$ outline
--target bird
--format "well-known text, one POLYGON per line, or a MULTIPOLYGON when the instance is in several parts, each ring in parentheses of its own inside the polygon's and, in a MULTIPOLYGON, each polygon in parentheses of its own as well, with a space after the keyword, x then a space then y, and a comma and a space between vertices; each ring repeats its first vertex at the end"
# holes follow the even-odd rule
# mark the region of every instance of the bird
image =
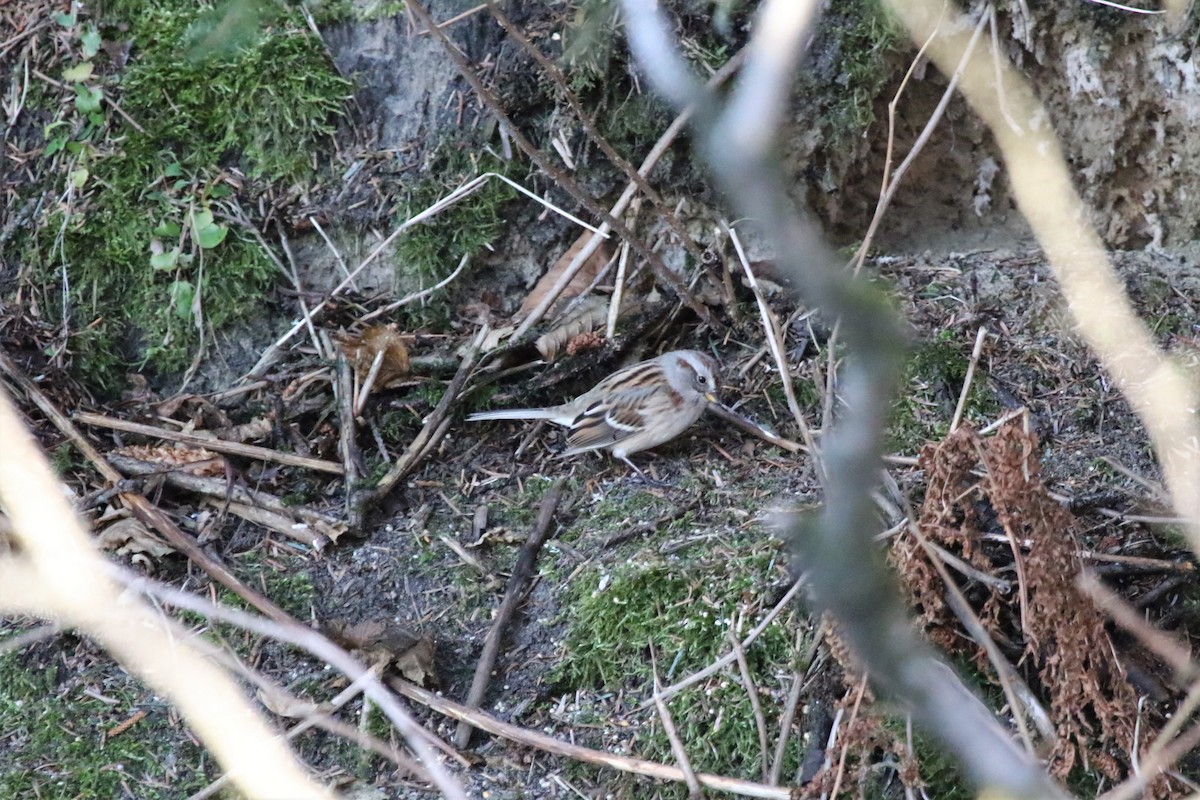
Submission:
POLYGON ((612 455, 626 464, 645 482, 654 483, 628 458, 631 454, 660 445, 680 435, 698 419, 710 405, 718 405, 718 364, 709 354, 694 350, 676 350, 616 371, 574 400, 557 406, 495 410, 472 413, 467 421, 537 419, 546 420, 569 429, 566 449, 558 455, 565 457, 593 450, 608 449, 612 455))

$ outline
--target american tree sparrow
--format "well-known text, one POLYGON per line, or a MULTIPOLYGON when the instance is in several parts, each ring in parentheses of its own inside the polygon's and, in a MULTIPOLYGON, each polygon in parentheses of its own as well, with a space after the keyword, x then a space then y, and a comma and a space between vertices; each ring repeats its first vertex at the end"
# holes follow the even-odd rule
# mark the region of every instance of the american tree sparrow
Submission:
POLYGON ((660 445, 678 436, 695 422, 710 404, 717 404, 717 363, 708 354, 692 350, 677 350, 617 371, 574 400, 558 406, 477 412, 467 417, 468 421, 508 419, 545 419, 569 429, 568 446, 560 455, 567 456, 598 449, 609 449, 613 456, 625 462, 639 477, 650 482, 638 467, 628 459, 630 454, 660 445))

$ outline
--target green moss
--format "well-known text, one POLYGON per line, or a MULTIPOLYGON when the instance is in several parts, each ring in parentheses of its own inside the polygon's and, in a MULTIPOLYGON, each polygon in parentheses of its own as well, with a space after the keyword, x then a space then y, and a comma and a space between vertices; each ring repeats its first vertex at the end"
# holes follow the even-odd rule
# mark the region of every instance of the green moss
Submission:
POLYGON ((0 731, 4 731, 4 746, 0 748, 0 796, 14 798, 101 800, 126 796, 133 786, 138 797, 153 800, 184 797, 205 786, 210 778, 196 766, 205 760, 179 721, 173 721, 163 700, 127 676, 116 678, 106 672, 107 661, 82 658, 89 666, 64 678, 62 665, 34 666, 26 653, 16 652, 0 656, 0 731), (117 736, 107 734, 141 710, 148 715, 117 736), (108 704, 83 693, 88 688, 116 701, 108 704))
MULTIPOLYGON (((52 209, 23 253, 48 297, 68 296, 74 362, 85 378, 102 388, 115 389, 130 366, 175 372, 191 361, 204 331, 219 329, 260 306, 275 269, 255 241, 229 221, 271 183, 299 181, 312 172, 312 153, 321 150, 349 91, 299 13, 268 2, 226 4, 220 8, 162 0, 112 0, 96 24, 104 39, 131 41, 129 61, 121 74, 100 75, 106 62, 99 56, 93 74, 78 81, 76 92, 91 93, 48 130, 46 152, 35 168, 59 177, 73 199, 52 209), (100 94, 116 100, 135 126, 98 101, 100 94)), ((45 308, 53 317, 61 305, 47 301, 45 308)), ((83 38, 84 25, 68 29, 83 38)))
POLYGON ((834 129, 850 135, 859 135, 875 120, 874 104, 881 88, 891 75, 887 60, 907 38, 879 0, 845 0, 832 5, 822 20, 821 27, 828 39, 818 44, 823 54, 820 58, 822 65, 833 65, 833 71, 819 68, 813 72, 802 74, 801 81, 808 92, 822 99, 821 104, 827 108, 827 119, 834 129))
MULTIPOLYGON (((610 568, 592 566, 572 581, 572 595, 563 616, 568 628, 563 645, 563 659, 551 677, 565 691, 596 689, 647 690, 652 681, 650 648, 657 654, 659 673, 665 683, 676 680, 711 663, 728 649, 727 633, 744 608, 747 596, 759 596, 775 578, 777 543, 760 540, 687 561, 655 558, 624 563, 610 568), (725 576, 719 582, 711 579, 716 573, 725 576)), ((759 744, 752 706, 736 674, 727 672, 670 699, 670 709, 679 734, 697 769, 750 778, 759 774, 759 744)), ((777 730, 781 688, 776 674, 790 672, 796 659, 794 620, 784 619, 770 626, 745 654, 760 691, 769 729, 777 730)), ((639 733, 634 748, 639 755, 656 760, 671 760, 669 742, 653 714, 639 733)))
MULTIPOLYGON (((473 254, 500 238, 505 222, 504 206, 516 197, 516 191, 494 176, 473 193, 421 224, 410 229, 397 243, 396 258, 398 276, 402 284, 427 285, 443 278, 455 269, 463 254, 473 254)), ((511 174, 519 168, 514 162, 507 162, 485 151, 476 150, 466 140, 446 140, 430 155, 420 174, 431 176, 407 186, 398 208, 398 217, 401 222, 423 211, 465 183, 485 173, 498 173, 519 181, 519 177, 511 174)), ((414 305, 401 309, 402 327, 411 330, 426 327, 444 328, 448 321, 449 308, 444 304, 414 305)))
MULTIPOLYGON (((926 442, 943 438, 948 432, 967 371, 973 342, 956 341, 953 332, 945 331, 936 339, 920 345, 909 358, 900 387, 900 395, 893 406, 892 418, 888 429, 890 449, 895 452, 916 453, 926 442)), ((999 403, 988 387, 986 375, 979 364, 976 369, 964 410, 964 420, 977 424, 985 423, 1000 410, 999 403)))

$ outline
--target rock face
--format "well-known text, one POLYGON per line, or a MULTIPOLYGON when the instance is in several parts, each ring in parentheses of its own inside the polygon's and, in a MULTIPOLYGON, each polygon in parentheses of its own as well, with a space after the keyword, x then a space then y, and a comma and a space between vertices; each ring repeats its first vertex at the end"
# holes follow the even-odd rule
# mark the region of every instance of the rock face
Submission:
MULTIPOLYGON (((1015 1, 998 15, 1000 48, 1029 79, 1051 115, 1076 178, 1076 188, 1095 212, 1094 222, 1106 242, 1115 249, 1181 245, 1194 239, 1200 212, 1200 139, 1193 132, 1200 114, 1194 34, 1173 32, 1163 16, 1130 14, 1088 3, 1041 5, 1026 18, 1015 1)), ((1009 198, 1004 169, 991 138, 961 100, 953 100, 944 119, 913 168, 882 227, 878 241, 883 248, 934 249, 990 246, 1027 232, 1009 198)), ((790 155, 797 172, 810 178, 799 194, 829 225, 835 237, 851 241, 861 237, 878 196, 887 136, 887 106, 915 49, 910 46, 893 64, 892 76, 875 101, 877 122, 860 142, 808 142, 790 155)), ((932 69, 918 67, 898 110, 894 164, 903 159, 941 96, 948 80, 932 69)), ((807 134, 792 136, 792 142, 812 140, 811 125, 807 134)))
MULTIPOLYGON (((422 141, 475 120, 463 118, 464 108, 473 109, 476 105, 470 89, 436 37, 421 33, 421 25, 413 18, 401 13, 392 16, 342 23, 322 32, 338 70, 356 81, 356 101, 368 128, 365 132, 379 149, 393 151, 404 165, 414 164, 422 141)), ((496 50, 504 34, 487 13, 477 13, 455 24, 447 32, 473 63, 482 60, 485 53, 496 50)), ((447 19, 462 11, 462 4, 453 0, 431 0, 424 5, 436 19, 447 19)))
MULTIPOLYGON (((1060 133, 1078 188, 1095 213, 1095 225, 1113 248, 1181 245, 1193 239, 1200 214, 1200 137, 1190 135, 1200 116, 1200 93, 1192 35, 1170 30, 1165 16, 1130 14, 1089 3, 1057 4, 1024 10, 1028 4, 1014 0, 998 10, 996 36, 1002 50, 1033 83, 1060 133)), ((847 6, 829 7, 813 46, 792 126, 781 134, 782 148, 798 199, 824 221, 832 239, 844 243, 860 240, 874 211, 888 144, 888 105, 917 49, 890 32, 889 54, 875 62, 877 89, 865 99, 876 120, 865 128, 849 129, 829 113, 850 88, 854 47, 876 47, 869 38, 846 38, 847 6)), ((324 34, 340 70, 356 79, 360 123, 373 148, 394 154, 393 166, 420 172, 422 154, 447 133, 468 134, 482 146, 500 147, 490 112, 481 106, 437 41, 412 29, 406 14, 333 27, 324 34)), ((902 186, 876 240, 880 249, 965 249, 1003 245, 1028 236, 1028 229, 1009 197, 1005 169, 988 132, 960 99, 954 99, 902 186)), ((500 95, 519 126, 547 152, 552 151, 542 128, 548 118, 582 141, 569 108, 538 79, 537 69, 484 11, 446 28, 450 36, 500 95)), ((906 155, 943 95, 948 79, 926 65, 918 65, 899 105, 895 122, 893 165, 906 155)), ((561 38, 571 36, 571 18, 542 8, 512 12, 552 59, 561 57, 561 38)), ((640 90, 628 75, 618 75, 599 102, 621 112, 608 98, 640 90)), ((448 19, 462 10, 456 0, 432 0, 427 5, 436 19, 448 19)), ((662 189, 709 200, 700 187, 675 184, 662 189)))

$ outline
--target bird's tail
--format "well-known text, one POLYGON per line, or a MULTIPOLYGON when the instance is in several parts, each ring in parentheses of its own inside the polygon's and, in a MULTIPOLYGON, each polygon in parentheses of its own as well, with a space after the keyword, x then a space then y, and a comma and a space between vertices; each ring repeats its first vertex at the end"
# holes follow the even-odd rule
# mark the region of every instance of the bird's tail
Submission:
POLYGON ((505 409, 477 412, 471 414, 466 417, 466 421, 503 420, 519 420, 554 419, 560 415, 559 410, 555 408, 521 408, 517 409, 505 409))

